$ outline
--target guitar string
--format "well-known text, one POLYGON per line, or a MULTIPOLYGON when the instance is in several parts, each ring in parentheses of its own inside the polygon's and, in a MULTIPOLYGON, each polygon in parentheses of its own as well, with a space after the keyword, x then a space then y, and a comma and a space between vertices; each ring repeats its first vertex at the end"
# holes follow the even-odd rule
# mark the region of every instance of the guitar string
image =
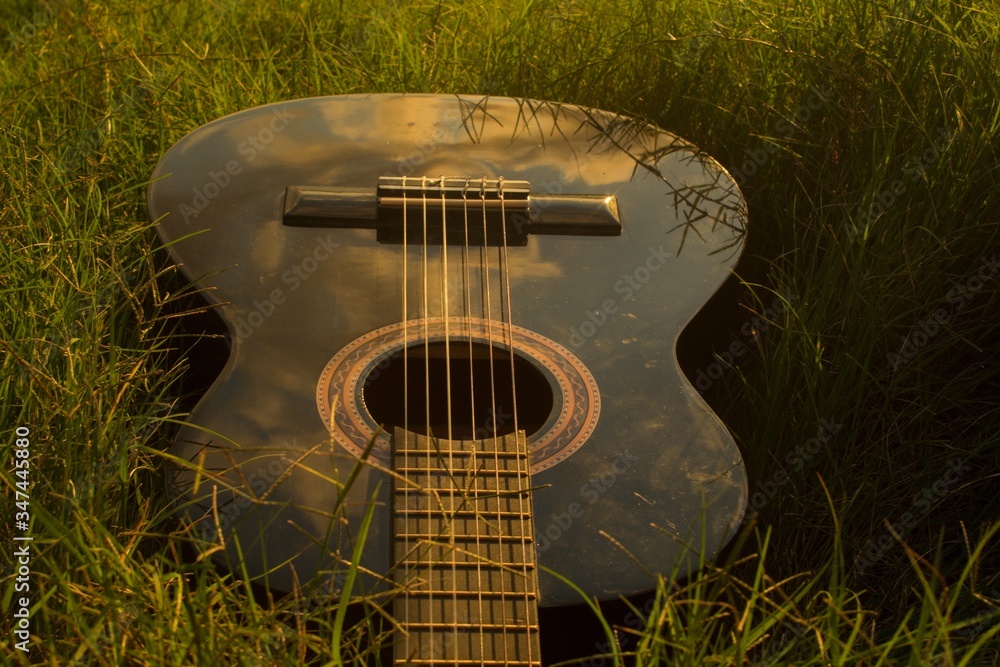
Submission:
MULTIPOLYGON (((428 273, 427 194, 427 177, 423 176, 421 181, 422 227, 423 236, 422 245, 423 256, 422 269, 422 306, 424 337, 425 416, 426 452, 420 452, 426 459, 426 487, 424 491, 427 502, 428 535, 433 524, 433 501, 430 484, 433 477, 432 463, 433 439, 430 421, 430 374, 428 289, 428 273)), ((434 637, 434 625, 433 618, 429 619, 427 644, 432 656, 435 644, 434 637)), ((432 581, 428 581, 427 591, 428 609, 432 611, 434 607, 434 587, 432 581)), ((427 555, 434 554, 434 549, 429 540, 425 548, 427 555)), ((427 569, 428 580, 433 580, 433 566, 427 569)))
MULTIPOLYGON (((407 207, 406 176, 402 176, 401 186, 403 203, 402 216, 402 314, 403 330, 403 360, 404 426, 403 430, 404 442, 408 437, 408 328, 408 305, 407 301, 408 285, 407 278, 408 270, 407 227, 407 207)), ((403 524, 404 546, 402 553, 406 558, 410 552, 409 520, 411 509, 410 484, 403 484, 403 499, 404 517, 403 524)), ((410 568, 403 567, 403 615, 409 616, 408 611, 410 607, 410 568)), ((410 470, 411 456, 407 443, 395 443, 396 447, 403 446, 403 465, 405 470, 410 470)), ((411 636, 406 632, 404 643, 405 654, 410 656, 411 646, 411 636)))
MULTIPOLYGON (((502 527, 502 492, 498 435, 496 392, 496 381, 494 367, 494 350, 492 294, 489 261, 486 197, 486 178, 483 177, 480 190, 483 228, 483 244, 481 248, 481 256, 484 266, 486 293, 486 324, 488 333, 491 413, 492 421, 492 449, 493 453, 495 493, 490 494, 496 502, 497 522, 498 528, 502 527)), ((506 596, 502 555, 502 549, 498 549, 498 565, 495 569, 499 577, 498 587, 500 600, 501 634, 503 645, 503 658, 505 664, 509 662, 508 650, 506 610, 506 596)))
POLYGON ((455 541, 457 520, 455 499, 456 483, 454 461, 454 441, 452 409, 450 311, 448 291, 447 211, 446 204, 445 177, 441 174, 439 184, 441 203, 441 213, 442 235, 441 252, 442 256, 441 291, 442 306, 444 315, 445 371, 445 381, 447 425, 447 446, 449 475, 448 498, 450 519, 446 519, 450 527, 449 534, 450 540, 452 579, 452 614, 454 621, 452 648, 455 664, 459 665, 458 636, 459 638, 457 586, 454 584, 457 577, 457 554, 455 541))
MULTIPOLYGON (((502 283, 506 296, 507 330, 510 362, 512 407, 517 458, 515 460, 518 474, 517 481, 518 524, 520 532, 521 558, 524 592, 525 615, 528 616, 531 608, 530 601, 529 573, 527 560, 528 546, 525 528, 525 495, 529 485, 525 484, 530 468, 530 461, 528 457, 526 434, 523 446, 520 440, 519 432, 515 370, 512 309, 510 286, 510 276, 505 208, 505 196, 503 190, 503 176, 498 181, 498 196, 500 200, 502 241, 501 249, 502 265, 502 283), (523 450, 525 470, 522 470, 520 454, 523 450)), ((525 624, 527 639, 527 656, 529 664, 532 662, 531 617, 525 619, 525 624)))
MULTIPOLYGON (((483 605, 483 591, 480 524, 479 510, 477 500, 479 481, 479 470, 477 452, 477 437, 475 399, 475 380, 473 358, 472 302, 471 293, 472 284, 469 257, 470 252, 469 229, 468 190, 471 180, 467 177, 462 191, 464 240, 463 253, 465 309, 465 322, 468 339, 469 369, 470 423, 471 432, 469 440, 470 444, 469 462, 467 466, 469 481, 466 486, 469 495, 474 534, 476 558, 477 604, 477 617, 481 626, 484 620, 483 605)), ((486 656, 484 631, 480 630, 479 635, 479 644, 480 656, 486 656)))
MULTIPOLYGON (((447 431, 449 443, 453 438, 452 421, 450 342, 450 307, 448 293, 448 266, 446 210, 445 178, 442 174, 439 184, 442 212, 442 245, 441 249, 442 257, 441 290, 442 306, 444 317, 445 364, 447 431)), ((452 449, 449 447, 449 466, 452 466, 452 449)))

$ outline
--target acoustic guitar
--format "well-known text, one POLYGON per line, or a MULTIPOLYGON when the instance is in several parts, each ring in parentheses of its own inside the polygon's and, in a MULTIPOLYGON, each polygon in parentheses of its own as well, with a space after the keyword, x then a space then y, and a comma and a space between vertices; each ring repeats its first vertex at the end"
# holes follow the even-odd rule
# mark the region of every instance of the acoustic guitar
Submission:
POLYGON ((680 371, 673 351, 678 334, 724 280, 743 249, 745 203, 731 176, 708 156, 677 136, 637 120, 566 104, 510 98, 406 94, 340 96, 289 101, 235 113, 198 128, 165 152, 148 191, 149 210, 175 262, 216 308, 229 329, 229 361, 172 443, 170 483, 182 517, 219 562, 281 592, 315 581, 380 598, 393 620, 395 664, 539 665, 538 606, 614 598, 651 589, 656 572, 681 578, 726 545, 743 516, 747 490, 741 455, 727 431, 680 371))

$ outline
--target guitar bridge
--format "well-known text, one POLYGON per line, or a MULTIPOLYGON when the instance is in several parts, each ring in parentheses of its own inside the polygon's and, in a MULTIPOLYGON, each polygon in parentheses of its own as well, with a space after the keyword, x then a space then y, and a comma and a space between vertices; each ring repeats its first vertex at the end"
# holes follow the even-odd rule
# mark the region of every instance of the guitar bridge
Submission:
POLYGON ((526 245, 528 234, 618 236, 622 232, 616 196, 610 195, 551 195, 530 193, 530 182, 499 179, 387 177, 380 177, 377 188, 367 189, 327 186, 290 186, 286 188, 283 223, 290 226, 376 229, 378 242, 392 244, 427 242, 452 245, 526 245))

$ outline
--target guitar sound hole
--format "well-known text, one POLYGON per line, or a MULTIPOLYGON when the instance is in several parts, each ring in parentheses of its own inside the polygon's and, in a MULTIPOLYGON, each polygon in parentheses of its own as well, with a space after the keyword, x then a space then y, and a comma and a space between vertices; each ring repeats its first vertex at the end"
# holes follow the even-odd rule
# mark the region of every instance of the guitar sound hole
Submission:
POLYGON ((373 419, 390 432, 397 426, 419 434, 448 438, 448 369, 450 363, 451 415, 451 439, 479 439, 510 434, 515 431, 513 386, 516 381, 517 428, 530 435, 541 429, 548 419, 553 407, 552 388, 544 375, 531 361, 515 353, 512 370, 510 351, 487 345, 466 340, 412 345, 406 351, 404 372, 404 356, 402 350, 383 359, 364 381, 363 401, 373 419), (404 406, 404 394, 409 407, 404 406))

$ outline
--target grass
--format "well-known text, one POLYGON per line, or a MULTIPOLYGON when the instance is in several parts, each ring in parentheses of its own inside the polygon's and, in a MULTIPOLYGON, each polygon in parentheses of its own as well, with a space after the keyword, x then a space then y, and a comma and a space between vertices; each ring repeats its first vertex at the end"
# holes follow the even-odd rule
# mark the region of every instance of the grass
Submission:
MULTIPOLYGON (((639 664, 980 665, 1000 660, 997 450, 1000 443, 1000 12, 987 0, 635 0, 507 3, 218 1, 137 6, 120 0, 9 1, 0 8, 0 430, 12 444, 16 427, 31 429, 31 653, 13 650, 12 623, 4 623, 3 650, 15 664, 346 664, 371 645, 372 623, 345 626, 338 605, 308 605, 306 593, 277 601, 189 556, 185 532, 168 520, 162 482, 162 451, 192 392, 185 355, 194 340, 178 324, 180 311, 197 306, 159 248, 145 214, 144 186, 157 159, 185 132, 228 112, 282 99, 368 91, 472 92, 562 100, 643 116, 695 142, 726 165, 742 185, 752 219, 744 261, 733 291, 737 312, 701 340, 705 356, 688 370, 716 371, 706 395, 737 437, 751 477, 751 503, 757 509, 738 544, 719 562, 682 584, 664 581, 644 607, 619 625, 622 650, 599 634, 580 650, 586 655, 608 653, 639 664), (732 363, 721 354, 736 342, 747 350, 732 363)), ((3 446, 1 472, 5 498, 15 494, 14 446, 3 446)), ((4 609, 14 610, 16 568, 6 563, 2 572, 4 609)), ((4 519, 0 539, 9 551, 13 520, 4 519)), ((583 664, 612 664, 612 656, 591 656, 583 664)))

